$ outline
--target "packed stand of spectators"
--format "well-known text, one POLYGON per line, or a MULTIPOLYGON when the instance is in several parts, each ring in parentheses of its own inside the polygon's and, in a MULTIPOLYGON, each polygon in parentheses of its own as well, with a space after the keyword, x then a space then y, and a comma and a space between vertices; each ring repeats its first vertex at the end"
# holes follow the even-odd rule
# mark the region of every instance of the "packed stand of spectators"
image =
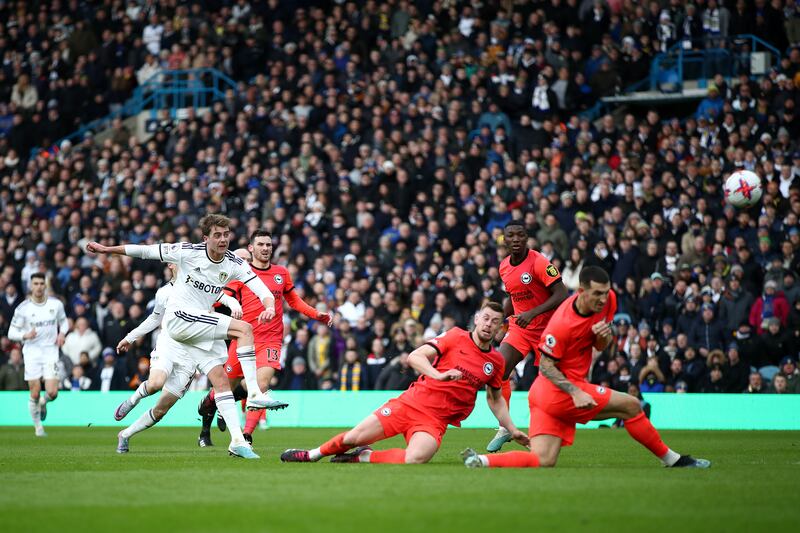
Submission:
MULTIPOLYGON (((286 265, 303 297, 312 304, 338 311, 334 329, 287 312, 284 370, 273 385, 278 388, 356 390, 406 387, 415 379, 406 355, 422 342, 454 326, 467 327, 481 299, 503 300, 497 266, 506 253, 501 228, 513 217, 526 221, 532 245, 551 259, 572 291, 584 264, 607 268, 619 295, 618 343, 596 360, 592 379, 622 389, 640 384, 642 391, 797 392, 796 357, 800 341, 800 153, 796 87, 800 85, 800 49, 793 49, 764 79, 716 79, 695 116, 627 115, 618 123, 609 115, 594 125, 578 115, 603 96, 647 76, 652 55, 693 32, 714 37, 752 32, 782 47, 798 41, 795 3, 721 6, 714 1, 641 6, 627 2, 348 2, 307 6, 308 2, 158 2, 69 2, 39 5, 8 1, 0 6, 0 49, 4 54, 0 120, 0 265, 0 384, 18 383, 18 348, 4 336, 13 310, 24 299, 31 272, 47 272, 53 293, 64 300, 72 327, 63 350, 63 385, 70 390, 133 389, 146 377, 153 335, 141 339, 122 357, 115 356, 116 343, 147 316, 156 290, 170 276, 160 263, 140 267, 125 257, 98 258, 83 252, 89 239, 109 244, 200 240, 196 223, 205 212, 221 212, 233 218, 237 246, 245 246, 249 232, 263 226, 275 234, 275 261, 286 265), (180 121, 162 113, 152 139, 138 139, 117 122, 110 138, 98 144, 92 136, 27 159, 32 147, 45 145, 122 102, 135 86, 162 69, 216 67, 237 80, 240 88, 206 112, 192 110, 180 121), (736 167, 756 170, 767 180, 763 206, 746 213, 724 205, 720 188, 725 175, 736 167)), ((530 363, 516 374, 518 388, 529 386, 533 373, 530 363)))

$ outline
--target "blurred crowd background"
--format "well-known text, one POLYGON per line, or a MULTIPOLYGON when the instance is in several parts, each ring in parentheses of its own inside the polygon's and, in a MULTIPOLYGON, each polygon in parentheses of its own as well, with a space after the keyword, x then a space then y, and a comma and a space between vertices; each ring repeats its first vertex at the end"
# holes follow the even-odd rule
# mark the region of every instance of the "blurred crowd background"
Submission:
MULTIPOLYGON (((30 273, 46 272, 52 294, 64 301, 72 328, 62 352, 64 389, 131 390, 147 377, 153 336, 147 336, 119 358, 113 347, 149 314, 156 289, 169 277, 163 265, 87 255, 83 248, 90 239, 107 244, 200 241, 196 221, 208 211, 232 217, 238 248, 257 227, 274 232, 275 262, 286 265, 306 302, 338 312, 334 329, 286 312, 285 369, 272 386, 290 389, 404 389, 416 378, 405 359, 413 347, 453 326, 466 327, 481 300, 505 298, 497 267, 506 254, 501 227, 513 218, 525 220, 533 246, 559 267, 568 290, 575 291, 581 267, 596 264, 609 271, 619 297, 618 342, 596 359, 591 379, 617 389, 650 392, 800 392, 796 359, 800 346, 800 161, 798 99, 800 77, 800 11, 792 0, 634 2, 630 0, 456 1, 105 1, 0 1, 0 390, 23 389, 20 349, 5 337, 14 308, 26 297, 30 273), (585 114, 598 100, 648 76, 654 55, 682 41, 695 50, 738 34, 755 34, 781 50, 782 60, 766 75, 752 78, 744 65, 735 77, 714 76, 704 99, 690 109, 639 108, 590 121, 585 114), (141 83, 172 69, 216 68, 236 81, 238 89, 206 110, 190 109, 179 118, 160 113, 148 138, 139 138, 119 119, 101 142, 91 130, 75 141, 60 141, 82 125, 118 109, 141 83), (756 171, 765 182, 763 202, 747 211, 724 204, 722 186, 726 174, 741 168, 756 171)), ((517 389, 529 387, 535 372, 529 361, 514 374, 517 389)))

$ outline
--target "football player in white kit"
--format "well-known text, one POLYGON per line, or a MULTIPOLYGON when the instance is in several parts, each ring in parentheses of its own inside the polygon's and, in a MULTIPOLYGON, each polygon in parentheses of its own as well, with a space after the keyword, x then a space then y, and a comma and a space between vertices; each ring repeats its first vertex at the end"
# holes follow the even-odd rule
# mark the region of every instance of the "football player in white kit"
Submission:
POLYGON ((189 358, 208 378, 215 390, 215 402, 231 433, 229 452, 233 455, 246 458, 258 458, 242 435, 240 421, 229 382, 222 366, 227 359, 225 339, 235 338, 239 347, 237 351, 248 385, 247 409, 281 408, 287 406, 259 389, 256 376, 254 342, 251 324, 209 310, 221 295, 223 287, 231 279, 239 279, 258 296, 265 308, 258 320, 264 323, 275 316, 275 299, 271 292, 255 274, 247 263, 228 250, 230 239, 230 220, 223 215, 211 214, 203 217, 199 223, 204 242, 200 244, 182 243, 150 245, 128 245, 106 246, 90 241, 86 251, 103 254, 120 254, 138 258, 158 260, 177 264, 180 275, 175 279, 172 296, 168 299, 163 322, 165 331, 171 339, 182 345, 189 358))
POLYGON ((35 273, 30 276, 30 297, 16 308, 10 324, 8 335, 10 340, 23 343, 22 351, 24 360, 24 377, 28 384, 30 392, 29 410, 35 429, 36 436, 41 437, 47 436, 41 423, 46 419, 47 409, 47 402, 55 400, 58 393, 58 371, 59 349, 63 344, 69 326, 62 302, 55 298, 46 296, 46 280, 44 274, 35 273), (45 385, 45 394, 40 397, 42 378, 45 385))
MULTIPOLYGON (((142 382, 132 396, 121 403, 115 411, 114 418, 119 421, 123 419, 142 399, 164 389, 156 405, 137 420, 118 434, 117 453, 127 453, 129 449, 129 439, 134 435, 156 424, 185 393, 194 375, 195 367, 183 346, 162 333, 157 339, 156 346, 151 355, 150 374, 148 380, 142 382)), ((127 351, 131 344, 144 335, 154 330, 161 324, 169 300, 173 294, 174 281, 178 275, 176 265, 169 262, 168 266, 173 278, 156 292, 154 310, 141 324, 120 341, 117 347, 118 354, 127 351)), ((223 292, 219 302, 231 309, 231 317, 240 318, 243 312, 237 300, 223 292)))

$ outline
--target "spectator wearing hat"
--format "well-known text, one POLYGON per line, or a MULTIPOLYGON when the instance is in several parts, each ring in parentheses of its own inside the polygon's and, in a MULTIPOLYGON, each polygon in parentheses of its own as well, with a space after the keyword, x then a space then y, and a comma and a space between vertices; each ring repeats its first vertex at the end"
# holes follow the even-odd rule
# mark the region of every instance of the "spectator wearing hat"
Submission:
POLYGON ((800 284, 798 284, 796 274, 788 270, 783 272, 783 280, 782 290, 791 309, 799 299, 800 301, 800 284))
POLYGON ((721 322, 716 318, 713 304, 709 303, 703 303, 700 310, 701 316, 701 320, 696 322, 689 335, 689 341, 692 346, 696 347, 700 355, 704 357, 712 350, 718 349, 723 350, 725 338, 721 322))
POLYGON ((750 366, 748 362, 743 360, 740 353, 738 343, 734 341, 729 344, 727 348, 727 364, 723 372, 725 379, 725 392, 734 393, 742 393, 747 386, 748 378, 750 371, 750 366))
POLYGON ((639 308, 641 318, 646 321, 653 327, 660 327, 660 322, 664 315, 665 303, 670 291, 666 285, 664 276, 659 272, 655 272, 649 277, 651 288, 646 291, 641 300, 639 308))
POLYGON ((683 334, 690 335, 695 326, 698 322, 700 318, 699 306, 695 297, 690 295, 684 300, 682 309, 677 319, 676 328, 676 332, 679 334, 683 334))
POLYGON ((126 375, 126 366, 124 362, 116 357, 116 354, 113 348, 108 347, 102 350, 102 364, 98 367, 97 372, 92 381, 93 389, 103 392, 107 392, 113 390, 127 390, 128 379, 126 375))
POLYGON ((791 393, 800 394, 800 371, 797 367, 797 363, 795 358, 791 356, 786 356, 781 359, 779 367, 780 369, 780 373, 787 379, 787 392, 791 393))
POLYGON ((790 355, 791 338, 782 326, 780 320, 776 317, 772 317, 766 320, 767 326, 758 338, 759 344, 759 357, 752 364, 758 368, 762 368, 766 366, 777 366, 784 356, 790 355))
POLYGON ((686 382, 689 387, 689 392, 697 392, 706 373, 706 362, 704 358, 698 355, 698 351, 692 345, 688 345, 684 352, 684 373, 686 382))
POLYGON ((757 298, 750 309, 749 320, 750 324, 755 328, 757 334, 761 335, 764 332, 767 320, 773 317, 777 318, 780 324, 785 326, 787 322, 789 311, 789 307, 785 297, 782 292, 777 290, 777 284, 773 281, 769 281, 764 284, 764 289, 762 295, 757 298))
POLYGON ((714 83, 708 85, 707 96, 701 100, 696 112, 696 116, 698 119, 703 118, 707 120, 719 120, 722 115, 723 109, 725 102, 721 96, 719 90, 714 83))
POLYGON ((753 306, 755 300, 752 294, 743 290, 739 276, 731 275, 728 279, 725 290, 718 303, 719 313, 726 335, 732 334, 742 322, 749 319, 750 311, 753 306))

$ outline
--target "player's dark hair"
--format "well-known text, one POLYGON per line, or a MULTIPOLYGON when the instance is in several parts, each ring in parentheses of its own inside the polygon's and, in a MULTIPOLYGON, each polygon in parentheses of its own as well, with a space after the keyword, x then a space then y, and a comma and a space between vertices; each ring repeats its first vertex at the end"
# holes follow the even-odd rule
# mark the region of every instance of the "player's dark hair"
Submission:
POLYGON ((252 244, 256 238, 261 237, 270 237, 271 240, 272 238, 272 233, 264 229, 258 229, 254 231, 253 231, 251 235, 250 234, 249 242, 252 244))
POLYGON ((201 218, 199 222, 199 227, 201 230, 203 236, 209 236, 212 228, 215 226, 225 228, 230 228, 231 222, 229 218, 223 215, 217 214, 208 214, 201 218))
POLYGON ((44 281, 46 281, 46 277, 45 274, 38 272, 31 274, 30 279, 31 280, 36 279, 40 279, 44 281))
POLYGON ((600 267, 596 266, 589 266, 582 269, 579 276, 579 284, 584 287, 589 287, 592 282, 602 284, 606 284, 610 283, 610 279, 608 273, 600 267))
POLYGON ((527 229, 525 224, 523 220, 518 219, 513 219, 504 225, 504 230, 509 228, 518 226, 524 228, 522 229, 527 229))
POLYGON ((500 303, 493 301, 486 301, 481 307, 482 310, 487 308, 491 310, 499 313, 504 316, 504 311, 503 307, 500 303))

